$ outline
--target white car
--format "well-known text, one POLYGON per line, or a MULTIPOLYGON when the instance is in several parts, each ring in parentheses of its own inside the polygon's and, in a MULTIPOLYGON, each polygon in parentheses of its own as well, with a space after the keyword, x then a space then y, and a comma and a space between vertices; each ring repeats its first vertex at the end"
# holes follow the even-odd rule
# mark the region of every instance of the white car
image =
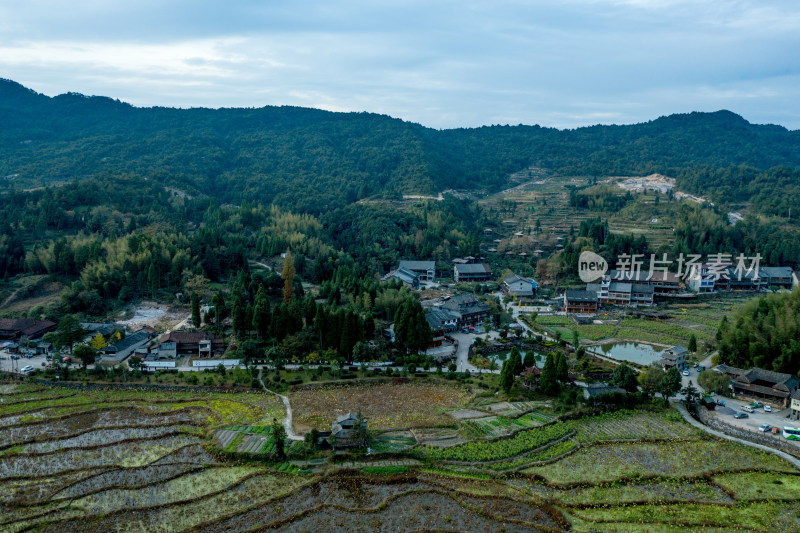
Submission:
POLYGON ((767 412, 772 412, 771 406, 767 405, 764 405, 764 411, 767 412))
POLYGON ((690 374, 689 370, 683 370, 683 375, 685 376, 689 376, 690 374))

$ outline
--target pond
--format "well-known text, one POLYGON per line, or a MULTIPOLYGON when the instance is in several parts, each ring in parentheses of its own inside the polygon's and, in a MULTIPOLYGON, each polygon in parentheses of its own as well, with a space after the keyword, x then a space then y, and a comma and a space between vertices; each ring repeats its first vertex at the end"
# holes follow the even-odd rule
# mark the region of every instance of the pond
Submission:
POLYGON ((601 345, 597 351, 602 354, 613 359, 621 361, 627 361, 646 366, 661 359, 661 354, 663 349, 649 344, 633 342, 620 342, 616 343, 610 343, 601 345))

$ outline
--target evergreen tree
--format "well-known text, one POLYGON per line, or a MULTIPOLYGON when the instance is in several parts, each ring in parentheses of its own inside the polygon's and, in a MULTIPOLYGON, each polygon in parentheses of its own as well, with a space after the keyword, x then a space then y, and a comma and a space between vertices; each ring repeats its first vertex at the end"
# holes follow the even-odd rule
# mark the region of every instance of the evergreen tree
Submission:
POLYGON ((255 301, 255 305, 253 309, 253 315, 252 328, 256 331, 258 336, 262 339, 266 338, 269 334, 270 323, 271 319, 269 302, 263 286, 260 286, 256 294, 255 301))
POLYGON ((82 339, 86 336, 86 332, 81 325, 78 316, 74 314, 68 314, 61 318, 56 329, 54 340, 59 347, 64 346, 68 346, 71 353, 74 344, 82 339))
POLYGON ((513 363, 510 358, 509 358, 504 361, 500 375, 500 386, 507 395, 513 386, 514 379, 513 368, 513 363))
POLYGON ((552 395, 558 392, 559 387, 557 379, 556 363, 554 358, 553 353, 548 353, 541 375, 540 374, 539 386, 543 393, 548 395, 552 395))
POLYGON ((536 366, 535 356, 537 356, 533 350, 528 350, 525 354, 523 361, 523 368, 531 368, 536 366))
POLYGON ((558 353, 555 361, 556 367, 556 378, 560 383, 564 384, 569 381, 568 372, 568 367, 566 357, 563 353, 558 353))
POLYGON ((272 437, 275 448, 275 455, 278 460, 283 460, 285 457, 285 441, 287 436, 286 431, 281 422, 274 418, 271 427, 272 437))
POLYGON ((695 335, 691 334, 687 347, 687 351, 694 353, 697 351, 697 339, 695 335))
POLYGON ((522 370, 524 369, 520 353, 515 345, 511 350, 508 358, 511 362, 513 375, 517 375, 521 374, 522 370))
POLYGON ((191 310, 192 322, 194 327, 198 328, 201 326, 200 303, 200 295, 196 292, 192 292, 191 297, 191 310))
POLYGON ((223 317, 225 313, 225 303, 224 296, 221 291, 218 291, 212 299, 212 303, 214 307, 216 322, 217 327, 220 327, 222 323, 223 317))

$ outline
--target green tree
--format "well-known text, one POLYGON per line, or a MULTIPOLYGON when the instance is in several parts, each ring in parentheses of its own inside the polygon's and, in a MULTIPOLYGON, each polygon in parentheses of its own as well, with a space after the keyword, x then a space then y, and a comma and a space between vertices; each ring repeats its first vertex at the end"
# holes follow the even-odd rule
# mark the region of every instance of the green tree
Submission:
POLYGON ((255 304, 253 311, 253 322, 252 326, 254 330, 256 330, 258 336, 262 339, 268 337, 271 318, 270 307, 266 292, 261 285, 256 293, 255 304))
POLYGON ((196 292, 192 292, 191 297, 191 315, 192 323, 197 329, 201 326, 200 303, 200 295, 196 292))
POLYGON ((224 295, 221 291, 218 291, 212 299, 212 303, 214 307, 216 323, 217 327, 221 326, 224 315, 226 311, 224 295))
POLYGON ((96 354, 97 353, 91 346, 84 344, 80 344, 75 347, 73 354, 76 357, 81 361, 84 371, 87 367, 87 366, 95 362, 96 354))
POLYGON ((705 370, 700 372, 697 378, 698 385, 707 392, 713 392, 719 394, 725 394, 729 391, 730 379, 727 375, 711 370, 705 370))
POLYGON ((638 372, 623 362, 622 364, 618 365, 614 372, 610 381, 612 385, 622 388, 629 392, 635 392, 638 387, 638 372))
POLYGON ((137 356, 133 356, 129 358, 128 362, 128 366, 133 369, 140 369, 143 363, 143 360, 139 357, 137 356))
POLYGON ((426 348, 432 341, 433 336, 423 310, 419 302, 408 297, 398 308, 395 314, 394 332, 396 341, 408 350, 417 350, 426 348))
POLYGON ((565 384, 569 381, 568 372, 568 367, 565 354, 561 353, 556 354, 555 362, 556 378, 560 383, 565 384))
POLYGON ((539 387, 544 394, 551 395, 557 394, 559 390, 557 375, 556 363, 553 352, 547 354, 544 366, 543 366, 539 381, 539 387))
POLYGON ((697 339, 695 335, 696 334, 691 334, 688 344, 687 349, 689 352, 696 353, 697 351, 697 339))
POLYGON ((670 397, 675 396, 681 389, 681 376, 679 371, 675 367, 671 367, 667 372, 663 373, 657 387, 657 391, 661 394, 664 399, 665 403, 668 403, 670 397))
POLYGON ((643 370, 638 377, 639 383, 645 393, 651 396, 658 392, 660 382, 664 373, 658 362, 654 362, 643 370))
POLYGON ((525 354, 523 361, 523 368, 531 368, 536 366, 535 353, 533 350, 528 350, 525 354))
POLYGON ((511 360, 511 358, 507 358, 504 362, 501 370, 500 377, 500 386, 507 395, 510 392, 514 382, 514 377, 513 368, 514 364, 511 360))
POLYGON ((274 418, 271 427, 271 431, 275 449, 275 455, 278 460, 282 460, 285 459, 285 441, 287 437, 286 430, 280 421, 274 418))
POLYGON ((519 351, 515 345, 511 350, 508 358, 510 359, 512 367, 513 375, 517 376, 523 371, 524 367, 522 361, 521 355, 519 351))
POLYGON ((87 332, 83 328, 77 315, 73 314, 68 314, 61 318, 57 327, 55 341, 61 347, 68 346, 71 353, 74 344, 84 338, 87 332))

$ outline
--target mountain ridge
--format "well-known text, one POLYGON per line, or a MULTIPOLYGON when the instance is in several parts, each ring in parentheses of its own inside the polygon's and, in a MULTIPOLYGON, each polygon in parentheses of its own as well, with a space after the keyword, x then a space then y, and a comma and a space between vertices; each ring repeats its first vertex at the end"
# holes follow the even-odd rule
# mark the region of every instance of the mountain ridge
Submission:
POLYGON ((561 175, 643 175, 655 172, 673 176, 690 167, 719 168, 744 165, 763 170, 777 166, 800 168, 800 132, 776 125, 755 125, 729 110, 675 114, 632 125, 597 125, 564 130, 534 125, 499 125, 438 130, 381 114, 362 112, 335 112, 291 106, 267 106, 259 108, 198 108, 138 107, 107 97, 67 93, 50 98, 11 80, 0 80, 0 176, 15 176, 15 182, 3 186, 33 186, 111 174, 124 174, 150 178, 187 190, 212 194, 227 202, 254 201, 280 204, 297 210, 317 213, 375 195, 394 197, 402 193, 435 193, 449 188, 489 192, 508 186, 508 175, 534 165, 561 175))

